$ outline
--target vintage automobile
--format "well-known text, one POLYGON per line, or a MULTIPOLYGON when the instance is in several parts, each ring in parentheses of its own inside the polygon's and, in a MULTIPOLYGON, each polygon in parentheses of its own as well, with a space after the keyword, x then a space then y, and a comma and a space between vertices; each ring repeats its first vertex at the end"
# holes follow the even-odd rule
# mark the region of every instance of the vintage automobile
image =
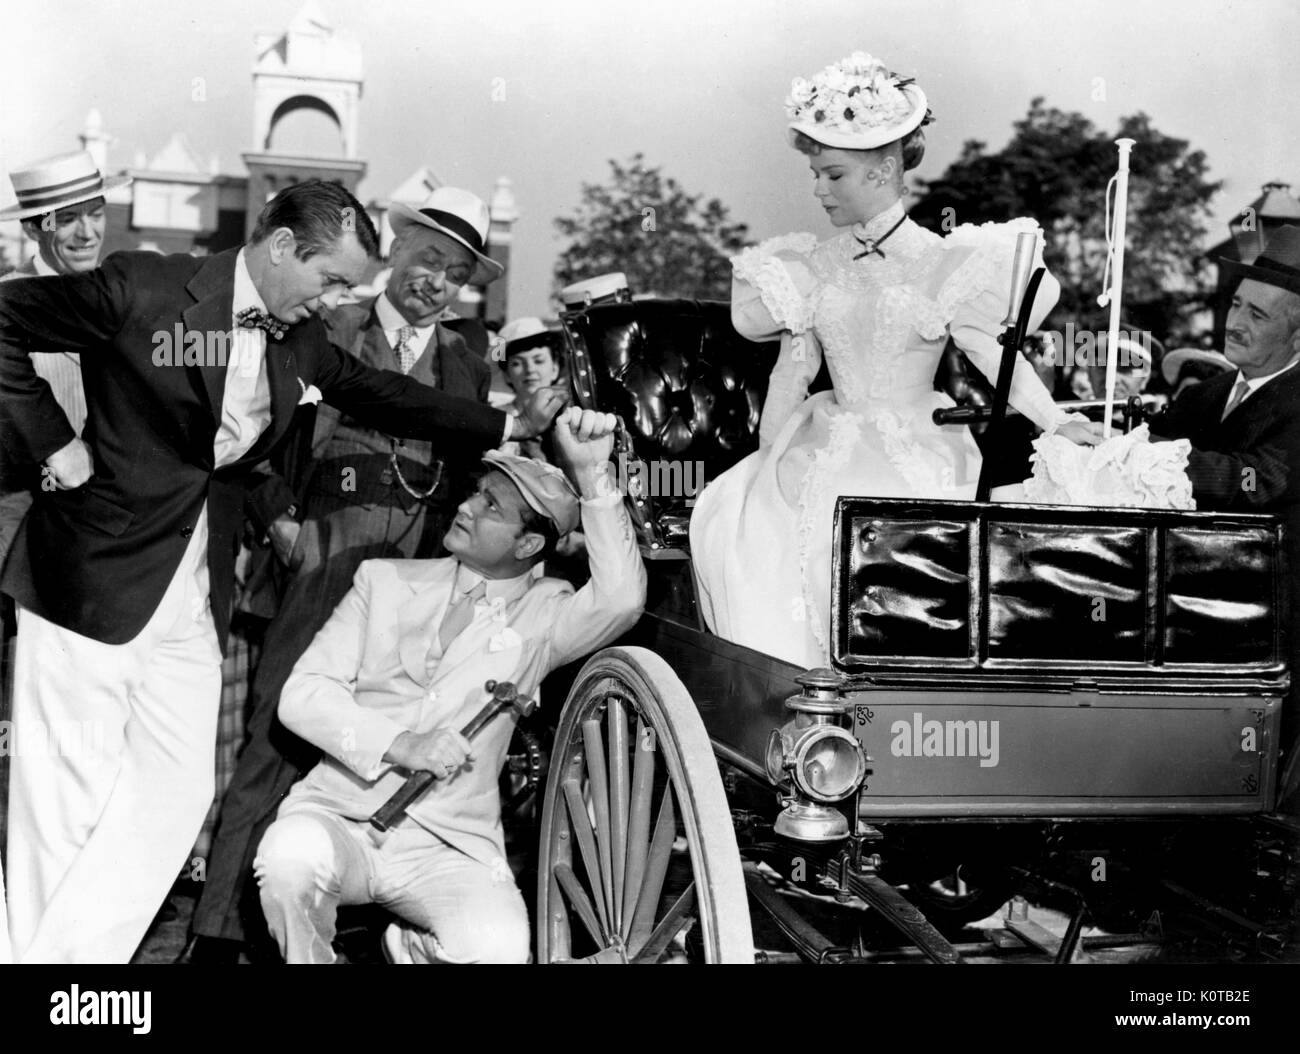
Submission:
MULTIPOLYGON (((686 529, 694 492, 755 447, 759 410, 776 347, 751 344, 733 332, 725 303, 643 300, 578 307, 562 319, 575 401, 617 413, 625 424, 616 453, 651 579, 646 615, 628 638, 590 658, 575 676, 557 721, 540 813, 536 930, 538 962, 652 962, 679 943, 704 962, 756 962, 751 913, 795 950, 758 958, 842 962, 909 956, 956 964, 969 952, 950 938, 1023 891, 1060 907, 1070 918, 1064 937, 1023 918, 1007 920, 1018 948, 1067 963, 1107 939, 1080 940, 1085 921, 1130 934, 1172 897, 1265 952, 1282 946, 1276 917, 1261 923, 1213 900, 1216 881, 1238 892, 1268 869, 1257 856, 1272 853, 1274 882, 1295 896, 1294 825, 1281 820, 1273 842, 1259 828, 1275 804, 1282 704, 1289 686, 1283 635, 1287 610, 1281 523, 1264 515, 841 497, 835 521, 832 669, 804 670, 711 635, 697 614, 686 529), (850 940, 810 922, 832 904, 854 913, 850 940)), ((961 404, 987 403, 987 390, 951 346, 935 380, 961 404)))

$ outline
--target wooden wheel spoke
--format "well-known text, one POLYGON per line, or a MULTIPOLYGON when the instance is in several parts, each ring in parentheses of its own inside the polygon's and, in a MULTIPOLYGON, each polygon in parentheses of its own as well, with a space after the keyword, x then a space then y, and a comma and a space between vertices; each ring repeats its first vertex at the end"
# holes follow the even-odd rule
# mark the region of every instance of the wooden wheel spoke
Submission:
POLYGON ((640 948, 630 949, 632 964, 642 964, 654 962, 661 956, 677 933, 683 928, 695 907, 695 886, 692 882, 679 897, 650 934, 640 948))
POLYGON ((641 962, 675 960, 675 942, 693 917, 699 929, 699 950, 706 962, 754 963, 753 940, 732 814, 702 714, 670 664, 645 648, 619 645, 601 650, 583 665, 558 718, 551 770, 543 796, 537 892, 537 959, 541 962, 641 962))
POLYGON ((593 811, 602 890, 605 908, 605 918, 614 919, 614 899, 612 879, 610 816, 608 793, 608 779, 604 744, 599 719, 590 718, 582 722, 582 730, 588 779, 587 787, 593 811))
POLYGON ((553 869, 553 874, 565 896, 576 912, 596 945, 602 949, 609 944, 609 937, 601 925, 590 901, 570 866, 565 863, 557 863, 553 869))
POLYGON ((653 799, 653 786, 656 764, 654 731, 639 716, 633 750, 635 756, 630 798, 626 861, 623 890, 623 913, 620 931, 625 940, 629 935, 633 916, 644 879, 650 835, 650 818, 653 799))
POLYGON ((672 789, 671 785, 665 786, 648 857, 645 876, 640 890, 627 941, 628 947, 634 954, 646 940, 654 926, 654 921, 668 868, 676 832, 676 823, 672 789))
POLYGON ((621 932, 624 913, 624 893, 627 845, 629 797, 627 723, 623 700, 620 696, 610 695, 607 704, 607 724, 609 751, 609 802, 611 837, 613 920, 614 928, 621 932))
POLYGON ((562 790, 569 813, 572 832, 578 844, 589 882, 595 893, 595 906, 600 918, 601 928, 606 931, 610 929, 609 918, 606 908, 607 895, 603 887, 598 851, 586 805, 576 779, 570 778, 564 781, 562 790))

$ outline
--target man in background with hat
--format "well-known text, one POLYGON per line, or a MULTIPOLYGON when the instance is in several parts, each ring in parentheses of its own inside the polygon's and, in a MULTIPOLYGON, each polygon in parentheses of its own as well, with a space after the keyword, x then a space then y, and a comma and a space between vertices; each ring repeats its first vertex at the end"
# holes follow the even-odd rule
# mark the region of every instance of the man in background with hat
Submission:
POLYGON ((556 420, 555 445, 577 488, 576 494, 559 468, 495 451, 483 457, 489 471, 459 510, 445 538, 449 558, 425 561, 371 560, 362 564, 350 591, 297 664, 280 697, 281 720, 328 755, 292 790, 260 845, 256 865, 261 901, 271 930, 288 962, 332 963, 336 910, 342 904, 379 902, 405 921, 384 934, 389 959, 401 963, 525 962, 529 952, 527 913, 505 859, 497 784, 514 726, 510 717, 497 717, 470 744, 458 731, 490 700, 485 681, 511 682, 529 698, 549 671, 599 648, 632 627, 645 603, 646 575, 610 462, 614 418, 573 407, 556 420), (591 579, 576 593, 567 582, 537 575, 537 565, 580 520, 587 537, 591 579), (430 771, 437 780, 398 825, 379 835, 366 821, 411 774, 430 771))
POLYGON ((43 464, 56 489, 41 492, 20 528, 0 585, 18 604, 18 652, 15 666, 14 729, 74 726, 97 738, 92 750, 18 753, 11 768, 7 873, 11 938, 16 960, 36 962, 125 962, 130 958, 177 874, 211 804, 221 656, 230 623, 235 554, 246 514, 262 532, 292 503, 284 494, 249 491, 254 469, 284 444, 298 405, 322 400, 395 433, 486 448, 543 430, 557 406, 539 399, 516 418, 362 363, 331 344, 318 314, 360 281, 379 239, 361 204, 340 184, 311 180, 285 187, 263 208, 247 245, 205 258, 119 252, 86 274, 17 280, 0 285, 0 426, 27 464, 43 464), (88 416, 82 440, 29 360, 52 345, 81 352, 88 416), (162 354, 176 332, 186 347, 162 354))
MULTIPOLYGON (((130 184, 130 176, 102 177, 88 151, 78 151, 41 160, 10 173, 18 203, 0 211, 0 220, 20 220, 25 234, 38 246, 33 258, 0 280, 39 276, 68 275, 94 270, 99 264, 106 224, 105 195, 111 190, 130 184)), ((53 349, 30 356, 37 375, 46 380, 74 430, 80 435, 87 414, 77 352, 53 349)), ((3 457, 8 445, 0 434, 0 564, 1 568, 19 524, 32 504, 31 489, 40 483, 31 466, 8 463, 3 457)))
MULTIPOLYGON (((319 751, 282 727, 274 715, 282 687, 297 660, 346 593, 363 559, 433 557, 462 497, 469 491, 478 453, 459 444, 397 439, 329 407, 320 407, 315 421, 310 456, 294 501, 296 516, 284 516, 271 527, 292 576, 264 640, 262 658, 253 680, 250 725, 230 788, 224 797, 203 887, 191 924, 191 939, 181 961, 233 961, 247 937, 241 910, 252 882, 252 855, 290 786, 319 759, 319 751)), ((434 191, 418 211, 398 202, 389 213, 395 236, 390 252, 391 269, 384 291, 376 298, 336 307, 322 315, 331 342, 371 367, 395 370, 450 395, 486 402, 492 371, 441 318, 466 284, 483 286, 501 277, 504 268, 485 254, 489 217, 487 205, 470 191, 445 186, 434 191)), ((253 897, 252 917, 261 917, 253 897)))
POLYGON ((1198 509, 1275 513, 1285 518, 1291 595, 1290 660, 1294 688, 1284 712, 1283 745, 1290 753, 1278 799, 1295 790, 1300 777, 1298 745, 1300 694, 1294 686, 1300 682, 1300 574, 1300 429, 1300 253, 1300 228, 1284 225, 1273 234, 1268 245, 1252 265, 1223 260, 1220 264, 1240 277, 1226 321, 1225 356, 1235 369, 1184 390, 1164 411, 1150 419, 1152 438, 1191 440, 1188 472, 1198 509))
MULTIPOLYGON (((44 159, 11 172, 10 178, 18 203, 0 211, 0 220, 20 220, 24 232, 38 247, 32 258, 0 280, 85 272, 98 267, 106 228, 105 194, 131 182, 130 176, 103 177, 88 151, 78 151, 44 159)), ((42 483, 37 467, 13 462, 5 454, 11 446, 6 436, 0 432, 0 569, 4 563, 19 525, 32 505, 33 493, 42 483)), ((80 371, 80 357, 76 352, 53 349, 30 356, 35 373, 46 381, 75 431, 80 435, 86 418, 85 396, 80 371)), ((0 720, 8 720, 12 656, 13 610, 8 598, 0 598, 0 720)), ((0 845, 4 845, 7 823, 8 750, 0 754, 0 845)))

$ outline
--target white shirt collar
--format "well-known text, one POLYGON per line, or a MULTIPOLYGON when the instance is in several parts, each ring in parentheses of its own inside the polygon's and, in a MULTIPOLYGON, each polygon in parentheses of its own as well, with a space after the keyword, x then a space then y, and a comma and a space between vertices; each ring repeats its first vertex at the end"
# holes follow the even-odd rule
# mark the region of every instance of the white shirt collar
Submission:
POLYGON ((536 569, 532 568, 522 574, 511 578, 499 579, 487 579, 468 567, 458 562, 453 588, 452 603, 474 589, 481 582, 487 582, 486 597, 490 601, 500 598, 508 602, 518 599, 532 586, 536 569))
POLYGON ((254 284, 246 260, 247 247, 243 247, 237 255, 234 277, 232 308, 232 319, 242 311, 251 307, 267 313, 266 306, 254 284))
POLYGON ((1246 395, 1251 395, 1258 391, 1260 387, 1296 366, 1300 361, 1299 354, 1278 371, 1253 379, 1245 377, 1239 368, 1233 387, 1234 391, 1243 380, 1248 384, 1246 395))
MULTIPOLYGON (((380 294, 376 301, 376 311, 379 322, 386 334, 390 334, 410 325, 391 302, 385 292, 380 294)), ((427 335, 436 327, 436 321, 427 326, 413 328, 418 337, 427 335)))

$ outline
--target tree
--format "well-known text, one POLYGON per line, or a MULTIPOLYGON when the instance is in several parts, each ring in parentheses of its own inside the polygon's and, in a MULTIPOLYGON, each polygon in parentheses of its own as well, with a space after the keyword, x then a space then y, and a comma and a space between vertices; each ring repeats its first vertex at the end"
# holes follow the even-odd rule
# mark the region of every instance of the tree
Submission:
POLYGON ((979 223, 1028 216, 1038 220, 1046 234, 1045 260, 1063 288, 1055 316, 1082 329, 1105 328, 1106 311, 1097 305, 1105 259, 1105 190, 1119 163, 1114 138, 1134 138, 1130 167, 1123 303, 1125 317, 1165 341, 1189 339, 1193 313, 1205 307, 1214 293, 1202 247, 1208 231, 1209 203, 1222 184, 1208 180, 1206 156, 1186 141, 1159 133, 1144 112, 1122 118, 1114 135, 1099 130, 1083 114, 1045 107, 1042 97, 1033 99, 1026 117, 1015 123, 1012 138, 1002 150, 990 154, 982 141, 967 141, 959 158, 936 180, 924 182, 924 197, 911 212, 916 221, 936 231, 951 229, 954 223, 979 223))
POLYGON ((571 241, 557 261, 554 271, 556 288, 610 271, 624 271, 634 294, 726 300, 730 294, 731 269, 727 258, 749 245, 747 224, 732 222, 727 208, 717 198, 701 203, 701 196, 688 194, 673 178, 664 176, 660 167, 648 167, 639 152, 625 166, 611 159, 611 180, 607 185, 583 184, 580 205, 574 214, 555 219, 556 230, 571 241))

